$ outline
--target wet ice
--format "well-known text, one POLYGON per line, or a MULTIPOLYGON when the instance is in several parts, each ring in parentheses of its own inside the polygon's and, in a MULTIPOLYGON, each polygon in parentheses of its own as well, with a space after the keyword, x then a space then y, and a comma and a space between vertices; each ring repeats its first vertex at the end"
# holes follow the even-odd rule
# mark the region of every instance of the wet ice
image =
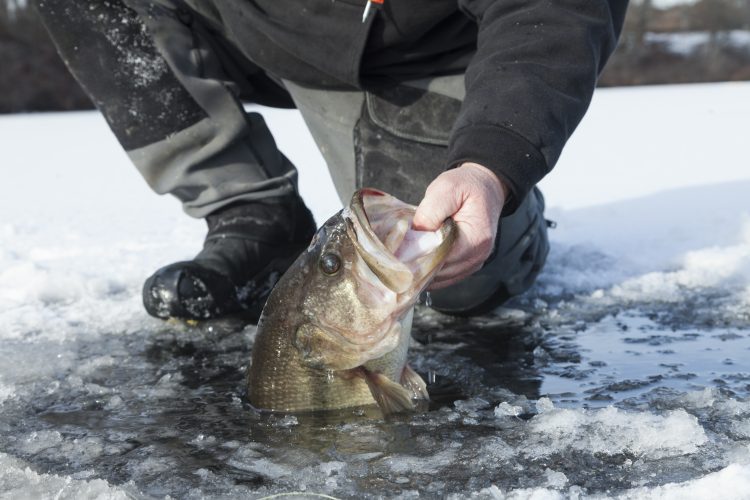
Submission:
MULTIPOLYGON (((431 412, 384 421, 361 410, 322 416, 278 416, 253 413, 243 401, 243 378, 254 329, 230 330, 173 329, 164 327, 100 338, 96 347, 68 343, 67 349, 82 357, 54 364, 60 346, 44 340, 35 343, 38 360, 50 366, 47 375, 16 381, 15 395, 4 402, 2 449, 54 484, 58 477, 69 477, 75 488, 89 488, 91 479, 104 479, 113 492, 122 484, 135 496, 262 495, 283 491, 316 491, 344 498, 363 491, 389 496, 413 490, 425 495, 476 493, 481 499, 501 491, 522 498, 534 495, 633 495, 674 483, 744 476, 741 467, 750 462, 747 446, 750 405, 740 400, 747 394, 718 389, 662 391, 666 386, 636 387, 624 398, 613 392, 615 407, 588 401, 573 378, 562 395, 542 397, 546 370, 555 370, 554 331, 529 331, 504 345, 510 353, 531 349, 534 342, 546 341, 553 354, 546 364, 526 372, 527 379, 512 377, 516 370, 523 375, 524 358, 499 356, 492 360, 472 358, 471 346, 503 325, 499 319, 480 329, 470 322, 445 318, 423 310, 418 328, 431 331, 436 340, 415 350, 417 366, 442 355, 441 384, 433 385, 434 401, 431 412), (448 379, 467 361, 480 365, 467 375, 480 378, 469 386, 448 379), (443 325, 439 334, 434 333, 435 323, 443 325), (486 380, 505 380, 499 386, 486 380)), ((19 489, 17 469, 2 479, 19 489)), ((584 381, 593 382, 609 374, 593 372, 584 381)), ((531 315, 528 320, 532 326, 541 318, 531 315)))

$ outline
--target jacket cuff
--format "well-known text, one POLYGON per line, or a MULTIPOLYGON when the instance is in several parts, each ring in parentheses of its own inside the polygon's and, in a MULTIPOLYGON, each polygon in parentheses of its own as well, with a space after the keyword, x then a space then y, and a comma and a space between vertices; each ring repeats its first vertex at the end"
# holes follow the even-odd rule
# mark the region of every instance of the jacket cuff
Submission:
POLYGON ((491 170, 510 189, 510 194, 503 210, 503 216, 512 214, 517 208, 531 189, 549 172, 543 156, 534 145, 518 134, 502 127, 487 125, 466 126, 454 132, 449 143, 448 156, 448 167, 453 168, 465 162, 477 163, 491 170))

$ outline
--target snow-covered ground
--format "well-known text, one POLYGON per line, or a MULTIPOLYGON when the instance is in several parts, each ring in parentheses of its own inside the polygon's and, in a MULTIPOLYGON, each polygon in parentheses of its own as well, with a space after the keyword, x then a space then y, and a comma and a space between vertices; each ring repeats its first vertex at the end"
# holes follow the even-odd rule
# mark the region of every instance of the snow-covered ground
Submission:
MULTIPOLYGON (((601 90, 554 172, 543 183, 551 218, 558 223, 548 264, 534 290, 494 316, 466 322, 421 311, 416 322, 415 368, 432 379, 433 411, 385 422, 357 413, 330 418, 258 416, 243 405, 243 382, 254 331, 228 322, 191 327, 152 320, 140 308, 142 280, 159 266, 194 255, 204 234, 203 223, 185 218, 175 200, 151 195, 96 113, 0 117, 0 149, 5 177, 0 202, 0 498, 257 497, 288 491, 318 492, 340 497, 376 496, 482 498, 714 498, 749 498, 750 482, 750 244, 750 152, 747 147, 750 83, 721 84, 601 90)), ((264 110, 280 146, 300 169, 300 185, 319 222, 340 208, 325 166, 295 111, 264 110)))

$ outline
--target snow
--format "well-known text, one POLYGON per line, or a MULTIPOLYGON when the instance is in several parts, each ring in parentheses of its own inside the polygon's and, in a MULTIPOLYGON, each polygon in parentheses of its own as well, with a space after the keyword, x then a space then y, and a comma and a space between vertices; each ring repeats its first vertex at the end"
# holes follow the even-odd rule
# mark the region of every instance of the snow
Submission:
POLYGON ((645 40, 649 43, 663 45, 668 51, 685 56, 689 56, 699 50, 708 46, 711 41, 713 36, 715 41, 722 46, 729 47, 741 50, 747 50, 750 46, 750 31, 742 30, 729 30, 713 34, 705 31, 679 32, 660 33, 652 32, 646 33, 645 40))
POLYGON ((672 411, 663 416, 647 414, 629 414, 612 407, 595 410, 548 409, 531 419, 530 429, 532 436, 524 453, 536 459, 551 455, 561 450, 577 450, 607 455, 630 454, 636 457, 648 456, 656 459, 664 457, 694 453, 708 441, 704 431, 695 417, 689 415, 683 410, 672 411))
MULTIPOLYGON (((735 199, 742 186, 741 181, 748 181, 748 159, 743 157, 746 146, 745 124, 750 102, 750 86, 742 81, 713 84, 696 84, 675 86, 603 89, 598 91, 586 116, 565 149, 557 166, 541 183, 550 205, 570 209, 612 204, 619 201, 645 199, 654 194, 672 190, 669 202, 682 201, 696 207, 689 213, 672 210, 666 201, 657 213, 650 212, 649 216, 667 218, 678 224, 681 219, 699 214, 721 220, 722 209, 711 210, 705 205, 724 202, 722 193, 726 188, 734 191, 728 202, 735 199), (695 198, 704 189, 708 190, 709 199, 695 198), (691 187, 700 189, 678 193, 674 191, 691 187)), ((650 226, 640 233, 646 236, 652 235, 650 226)), ((711 225, 700 224, 700 229, 711 229, 711 225)), ((654 225, 661 224, 664 219, 657 219, 654 225)), ((647 224, 649 219, 639 221, 647 224)))
MULTIPOLYGON (((750 371, 745 360, 750 344, 750 167, 746 145, 746 120, 750 113, 750 83, 601 89, 553 173, 542 182, 550 218, 558 222, 547 267, 530 293, 492 316, 464 323, 423 310, 417 317, 412 366, 432 381, 433 411, 384 422, 363 410, 322 421, 310 416, 266 416, 253 413, 243 402, 243 382, 254 329, 221 322, 193 327, 150 319, 142 310, 139 293, 144 278, 159 266, 194 255, 204 234, 203 223, 184 216, 175 200, 151 194, 96 113, 0 116, 5 177, 0 210, 0 498, 184 498, 256 497, 294 491, 340 497, 378 496, 472 498, 708 498, 720 490, 723 498, 746 498, 750 482, 750 371)), ((322 160, 296 111, 263 111, 282 149, 300 169, 300 189, 320 223, 340 207, 322 160)))
POLYGON ((559 263, 558 272, 547 280, 549 286, 593 292, 593 299, 680 301, 686 291, 709 287, 731 290, 737 307, 747 306, 750 271, 750 180, 743 122, 750 108, 750 86, 746 82, 634 89, 613 89, 598 92, 585 120, 570 142, 557 168, 540 184, 548 199, 548 216, 558 222, 561 228, 552 235, 558 246, 551 258, 559 263), (641 102, 633 99, 636 95, 651 96, 641 102))
POLYGON ((699 479, 679 484, 672 483, 654 488, 639 488, 631 490, 617 497, 623 500, 637 499, 650 500, 695 500, 715 498, 719 491, 722 499, 735 499, 739 500, 746 499, 750 488, 750 466, 733 464, 728 467, 699 479))
MULTIPOLYGON (((589 497, 582 494, 580 488, 571 488, 564 493, 551 489, 526 489, 504 492, 495 485, 471 496, 471 498, 514 500, 556 500, 590 498, 594 499, 609 498, 615 498, 619 500, 703 500, 713 498, 720 498, 728 500, 745 500, 750 487, 750 466, 731 465, 717 472, 709 474, 701 479, 676 484, 671 483, 653 488, 635 488, 611 497, 600 495, 589 497), (721 496, 716 497, 719 491, 721 496)), ((554 488, 555 484, 549 484, 554 488)))
POLYGON ((519 406, 512 406, 506 402, 502 402, 495 408, 494 413, 496 417, 511 416, 519 416, 522 412, 522 408, 519 406))
POLYGON ((0 453, 0 497, 17 500, 36 499, 81 500, 126 500, 132 497, 125 491, 114 487, 100 479, 95 479, 89 481, 49 474, 40 474, 35 472, 20 460, 11 457, 4 453, 0 453))
POLYGON ((664 9, 670 8, 675 6, 684 5, 688 5, 696 3, 699 0, 652 0, 653 6, 657 8, 664 9))

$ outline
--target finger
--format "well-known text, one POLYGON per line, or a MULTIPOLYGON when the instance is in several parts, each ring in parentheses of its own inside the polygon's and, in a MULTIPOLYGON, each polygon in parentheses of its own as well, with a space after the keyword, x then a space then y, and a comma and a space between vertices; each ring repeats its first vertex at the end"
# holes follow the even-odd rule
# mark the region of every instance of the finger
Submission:
POLYGON ((434 231, 440 228, 444 221, 458 211, 461 206, 461 200, 451 182, 447 182, 444 173, 429 185, 426 191, 425 196, 417 208, 413 221, 413 228, 420 230, 434 231))

